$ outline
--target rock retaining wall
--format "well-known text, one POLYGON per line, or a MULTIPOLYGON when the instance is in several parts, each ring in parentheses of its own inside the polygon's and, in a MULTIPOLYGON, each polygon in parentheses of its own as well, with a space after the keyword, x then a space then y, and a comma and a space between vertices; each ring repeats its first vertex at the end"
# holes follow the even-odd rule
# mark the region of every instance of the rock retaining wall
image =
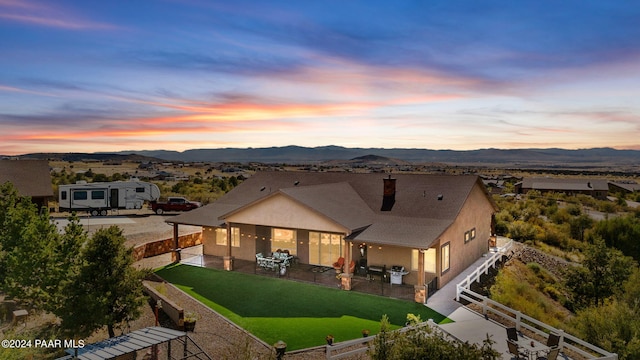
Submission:
MULTIPOLYGON (((171 252, 174 248, 174 239, 172 238, 149 242, 136 246, 133 251, 134 261, 138 261, 142 259, 159 255, 171 252)), ((186 248, 202 244, 202 233, 200 232, 190 234, 181 236, 178 239, 178 248, 186 248)))

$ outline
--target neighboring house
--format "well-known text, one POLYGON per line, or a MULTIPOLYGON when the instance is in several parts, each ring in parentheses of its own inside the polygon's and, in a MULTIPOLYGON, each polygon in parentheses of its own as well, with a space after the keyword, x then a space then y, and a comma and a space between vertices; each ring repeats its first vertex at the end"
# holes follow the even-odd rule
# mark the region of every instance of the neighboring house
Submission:
MULTIPOLYGON (((371 266, 402 266, 410 273, 403 277, 404 283, 416 285, 421 292, 426 284, 432 284, 439 289, 488 251, 489 239, 493 232, 493 215, 497 209, 478 176, 402 174, 385 175, 375 174, 281 172, 258 172, 218 200, 206 206, 166 220, 177 228, 179 224, 203 226, 203 254, 225 256, 225 268, 232 271, 232 259, 255 260, 256 253, 270 254, 278 249, 287 250, 302 263, 329 267, 341 257, 346 259, 345 263, 354 262, 371 266)), ((346 290, 351 288, 348 274, 347 278, 346 290)))
POLYGON ((40 207, 44 206, 48 206, 48 202, 53 199, 53 190, 52 183, 48 161, 44 160, 0 160, 0 184, 7 182, 11 182, 21 196, 26 196, 31 197, 32 201, 40 207))
POLYGON ((521 194, 525 194, 529 191, 534 190, 540 191, 542 194, 555 192, 556 193, 563 193, 570 195, 584 194, 601 200, 605 200, 608 194, 609 188, 607 179, 557 178, 546 177, 544 178, 524 178, 523 181, 515 184, 516 193, 521 194))
POLYGON ((629 193, 640 192, 640 185, 634 181, 630 180, 628 181, 613 181, 608 183, 609 191, 613 193, 629 193))

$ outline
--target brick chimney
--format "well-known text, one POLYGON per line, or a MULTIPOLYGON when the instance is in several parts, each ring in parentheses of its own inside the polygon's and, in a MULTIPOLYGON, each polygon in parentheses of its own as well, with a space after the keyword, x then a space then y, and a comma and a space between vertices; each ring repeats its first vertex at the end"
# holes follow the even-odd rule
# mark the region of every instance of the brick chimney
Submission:
POLYGON ((390 174, 388 178, 383 179, 383 200, 382 204, 381 211, 390 211, 395 203, 396 181, 390 174))

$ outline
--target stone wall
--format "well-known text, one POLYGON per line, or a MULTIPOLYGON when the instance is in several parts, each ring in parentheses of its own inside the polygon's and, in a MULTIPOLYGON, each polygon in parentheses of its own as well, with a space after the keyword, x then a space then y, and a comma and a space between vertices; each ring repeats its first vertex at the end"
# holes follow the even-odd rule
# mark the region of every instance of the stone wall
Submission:
MULTIPOLYGON (((136 246, 133 251, 134 261, 138 261, 142 259, 159 255, 171 252, 174 247, 174 238, 169 238, 167 239, 159 240, 146 243, 136 246)), ((179 248, 186 248, 202 244, 202 232, 200 232, 179 236, 178 243, 179 248)))
POLYGON ((537 263, 542 267, 556 276, 561 277, 570 265, 566 260, 543 252, 534 248, 520 244, 514 243, 515 247, 513 251, 513 256, 526 264, 533 262, 537 263))

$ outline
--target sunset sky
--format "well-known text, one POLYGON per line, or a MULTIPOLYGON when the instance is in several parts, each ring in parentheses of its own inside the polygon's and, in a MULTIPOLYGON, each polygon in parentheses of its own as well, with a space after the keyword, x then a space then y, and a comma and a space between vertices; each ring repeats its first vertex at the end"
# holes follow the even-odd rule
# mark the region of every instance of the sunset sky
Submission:
POLYGON ((0 0, 0 156, 37 152, 95 152, 135 150, 284 146, 288 145, 444 149, 465 150, 485 148, 576 148, 609 147, 640 150, 640 1, 299 1, 220 1, 206 0, 128 1, 0 0))

